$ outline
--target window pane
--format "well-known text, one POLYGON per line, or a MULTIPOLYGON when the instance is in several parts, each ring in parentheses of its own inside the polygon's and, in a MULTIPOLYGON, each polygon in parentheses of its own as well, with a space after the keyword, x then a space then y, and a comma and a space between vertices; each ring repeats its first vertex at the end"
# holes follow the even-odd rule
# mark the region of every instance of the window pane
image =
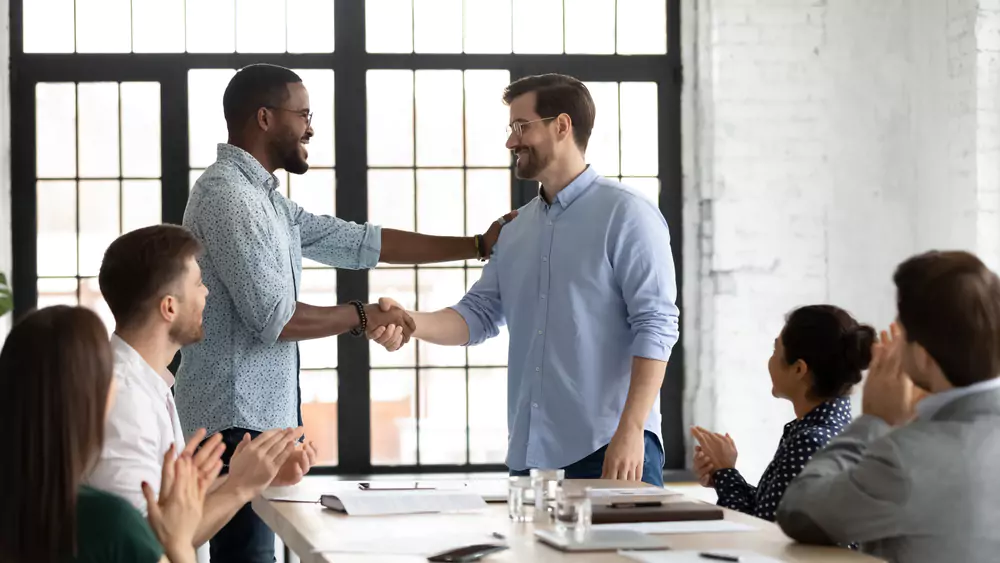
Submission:
POLYGON ((122 175, 126 177, 160 177, 160 85, 155 82, 126 82, 121 84, 122 154, 122 175))
POLYGON ((587 160, 599 173, 610 176, 617 176, 619 172, 619 132, 618 113, 619 109, 618 90, 618 84, 614 82, 588 82, 586 85, 591 94, 597 109, 595 123, 587 151, 587 160))
POLYGON ((130 0, 76 0, 76 51, 82 53, 127 53, 131 51, 131 15, 130 0))
POLYGON ((135 53, 166 53, 183 52, 185 48, 185 41, 184 0, 132 0, 132 22, 134 33, 132 48, 135 53))
POLYGON ((413 51, 413 13, 412 0, 365 0, 366 10, 366 50, 370 53, 409 53, 413 51))
POLYGON ((37 203, 37 275, 42 276, 75 276, 77 272, 76 205, 76 183, 72 181, 40 181, 36 183, 37 203))
POLYGON ((471 463, 503 463, 506 457, 507 447, 507 412, 506 408, 507 384, 507 374, 505 369, 470 369, 468 378, 469 404, 469 438, 470 450, 469 455, 471 463))
POLYGON ((76 176, 76 86, 72 83, 39 83, 36 87, 36 155, 37 177, 42 178, 72 178, 76 176))
POLYGON ((666 3, 662 0, 617 0, 617 53, 622 54, 662 54, 667 52, 666 21, 666 3))
POLYGON ((67 305, 74 306, 78 304, 77 295, 77 278, 44 278, 37 281, 37 289, 38 293, 37 306, 38 309, 58 305, 67 305))
MULTIPOLYGON (((303 175, 289 175, 289 188, 290 198, 311 214, 335 216, 335 179, 333 170, 325 169, 312 169, 303 175)), ((307 268, 322 266, 320 263, 308 258, 303 258, 303 266, 307 268)))
POLYGON ((124 180, 122 190, 122 232, 129 232, 136 229, 161 223, 161 180, 124 180))
POLYGON ((371 395, 371 461, 373 465, 416 464, 415 375, 415 370, 372 370, 370 374, 371 395))
POLYGON ((306 439, 314 443, 317 449, 319 465, 337 465, 338 459, 338 375, 335 370, 305 371, 300 371, 300 385, 302 396, 302 415, 306 439))
POLYGON ((470 166, 494 166, 509 167, 511 159, 510 153, 505 146, 506 138, 504 129, 509 120, 508 108, 502 103, 501 94, 510 81, 508 70, 470 70, 465 72, 465 151, 466 164, 470 166))
POLYGON ((462 0, 414 0, 414 51, 418 53, 462 53, 463 31, 463 13, 462 0))
MULTIPOLYGON (((464 195, 462 170, 417 170, 417 231, 427 234, 454 236, 461 236, 464 232, 464 195)), ((461 265, 461 260, 436 264, 436 266, 461 265)))
POLYGON ((294 70, 302 79, 304 84, 308 91, 310 100, 310 108, 313 113, 312 127, 315 134, 310 140, 308 147, 308 160, 311 166, 330 167, 334 165, 335 141, 334 118, 334 74, 333 70, 317 69, 294 70))
POLYGON ((412 170, 369 170, 368 175, 368 218, 371 223, 394 229, 411 231, 415 230, 414 174, 412 170))
POLYGON ((510 170, 467 170, 466 203, 466 222, 467 228, 465 234, 469 236, 484 233, 493 222, 501 216, 509 211, 511 207, 510 190, 510 170))
POLYGON ((79 129, 79 139, 84 140, 79 147, 79 177, 118 177, 120 172, 119 163, 120 159, 119 144, 119 100, 117 83, 82 83, 78 85, 79 129))
MULTIPOLYGON (((336 283, 336 270, 331 268, 304 269, 302 274, 301 287, 299 298, 301 302, 319 306, 332 306, 337 304, 336 283)), ((335 368, 338 364, 338 345, 337 336, 319 339, 306 340, 299 342, 301 369, 324 368, 335 368)))
POLYGON ((654 176, 658 174, 657 87, 653 82, 623 82, 621 86, 621 173, 639 176, 654 176))
POLYGON ((79 250, 80 254, 79 271, 80 276, 97 276, 104 252, 113 240, 120 234, 119 225, 119 193, 120 183, 116 181, 81 181, 79 185, 79 250))
POLYGON ((610 54, 615 53, 615 0, 575 0, 565 3, 565 53, 610 54))
POLYGON ((466 463, 466 404, 465 371, 460 369, 448 370, 421 370, 420 375, 420 436, 419 443, 421 464, 447 464, 466 463))
POLYGON ((288 30, 287 45, 287 51, 291 53, 329 53, 334 51, 334 0, 287 0, 287 26, 288 30))
POLYGON ((254 53, 276 53, 285 52, 286 46, 286 16, 283 1, 267 0, 236 0, 236 42, 237 52, 254 53))
POLYGON ((74 0, 30 0, 22 3, 23 8, 23 52, 28 53, 71 53, 75 51, 74 10, 74 0))
POLYGON ((658 206, 660 187, 660 182, 658 178, 640 177, 626 177, 621 180, 626 185, 634 189, 658 206))
POLYGON ((235 9, 234 0, 186 0, 186 31, 187 51, 199 53, 220 52, 235 52, 235 9))
MULTIPOLYGON (((467 347, 468 364, 474 366, 505 366, 508 362, 509 334, 506 326, 500 328, 499 334, 495 337, 487 340, 480 345, 467 347)), ((483 268, 469 268, 466 275, 466 286, 468 292, 481 276, 483 268)))
POLYGON ((515 53, 563 53, 563 8, 564 0, 513 0, 513 45, 515 53))
POLYGON ((461 166, 463 162, 463 134, 462 130, 463 108, 463 79, 461 70, 417 70, 415 81, 416 92, 417 144, 417 166, 461 166))
MULTIPOLYGON (((419 303, 418 311, 433 312, 453 305, 459 301, 464 294, 465 284, 463 269, 440 269, 430 268, 419 270, 417 274, 419 303)), ((440 346, 419 341, 419 366, 463 366, 465 362, 465 347, 459 346, 440 346)))
POLYGON ((370 166, 412 166, 414 161, 413 148, 413 72, 408 70, 374 70, 367 73, 368 162, 370 166))
MULTIPOLYGON (((416 297, 415 293, 416 275, 414 270, 410 268, 393 269, 387 268, 379 268, 369 272, 369 302, 376 303, 380 297, 391 297, 407 310, 411 311, 415 309, 416 297)), ((374 342, 370 343, 370 366, 375 367, 392 367, 415 366, 416 362, 416 341, 412 340, 399 350, 390 353, 374 342)))
POLYGON ((204 168, 215 162, 218 143, 226 142, 228 135, 222 105, 223 94, 229 82, 235 73, 234 69, 195 69, 188 72, 189 104, 189 131, 190 163, 193 167, 204 168))
POLYGON ((464 0, 465 29, 464 48, 465 53, 511 53, 512 47, 511 24, 511 4, 507 1, 464 0))
POLYGON ((89 308, 98 314, 105 326, 109 334, 114 331, 115 325, 114 318, 108 306, 100 293, 98 278, 92 277, 80 280, 80 305, 89 308))

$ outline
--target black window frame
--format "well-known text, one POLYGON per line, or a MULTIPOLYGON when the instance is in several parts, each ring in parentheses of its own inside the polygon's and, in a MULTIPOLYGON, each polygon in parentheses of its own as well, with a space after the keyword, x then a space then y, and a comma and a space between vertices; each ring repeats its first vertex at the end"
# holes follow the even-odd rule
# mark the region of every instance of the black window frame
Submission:
MULTIPOLYGON (((152 81, 160 83, 161 121, 162 221, 180 224, 189 192, 188 70, 200 68, 237 68, 262 61, 292 68, 334 69, 336 209, 339 217, 363 223, 367 218, 367 176, 366 71, 376 69, 507 69, 512 79, 547 72, 567 73, 585 81, 640 81, 657 83, 659 206, 669 225, 683 330, 683 234, 682 213, 680 0, 667 0, 667 54, 655 55, 412 54, 367 53, 365 37, 365 3, 361 0, 337 0, 334 5, 335 52, 318 54, 188 53, 164 54, 39 54, 23 52, 23 0, 10 1, 11 102, 13 287, 15 319, 34 308, 37 302, 37 244, 35 88, 39 82, 152 81)), ((338 341, 338 465, 314 468, 314 474, 355 475, 403 473, 456 473, 507 470, 502 464, 419 465, 375 466, 371 465, 369 349, 366 341, 344 335, 338 341)), ((665 470, 683 471, 686 465, 683 416, 684 344, 679 340, 673 349, 661 393, 665 470)), ((368 298, 368 272, 337 270, 337 302, 368 298)), ((515 179, 511 172, 511 202, 515 209, 537 196, 537 184, 515 179)))

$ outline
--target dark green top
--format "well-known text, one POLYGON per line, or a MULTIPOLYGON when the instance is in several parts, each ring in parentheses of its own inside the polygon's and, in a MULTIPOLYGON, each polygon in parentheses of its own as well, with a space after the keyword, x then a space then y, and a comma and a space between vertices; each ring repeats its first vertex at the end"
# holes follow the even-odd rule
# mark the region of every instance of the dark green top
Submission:
POLYGON ((77 501, 78 536, 77 541, 77 555, 69 561, 76 563, 118 562, 157 563, 165 552, 144 517, 126 500, 114 495, 85 486, 80 489, 77 501))

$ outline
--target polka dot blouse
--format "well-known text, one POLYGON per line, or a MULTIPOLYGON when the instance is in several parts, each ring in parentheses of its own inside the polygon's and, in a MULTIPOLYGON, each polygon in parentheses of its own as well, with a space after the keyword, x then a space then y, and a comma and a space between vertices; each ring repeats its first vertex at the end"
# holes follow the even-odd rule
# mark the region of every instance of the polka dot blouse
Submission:
POLYGON ((722 469, 713 474, 714 486, 718 494, 718 505, 732 509, 770 521, 774 521, 776 509, 788 485, 802 470, 811 457, 847 426, 851 420, 851 405, 849 397, 840 397, 826 402, 816 407, 800 420, 794 420, 785 425, 783 434, 775 456, 764 472, 756 487, 749 485, 736 469, 722 469))

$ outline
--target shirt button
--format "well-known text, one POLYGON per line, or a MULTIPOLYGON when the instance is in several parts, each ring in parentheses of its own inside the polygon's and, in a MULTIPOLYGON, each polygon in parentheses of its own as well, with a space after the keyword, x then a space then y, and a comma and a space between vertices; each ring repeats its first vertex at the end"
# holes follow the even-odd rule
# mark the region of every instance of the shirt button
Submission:
POLYGON ((546 293, 545 295, 544 293, 540 295, 541 300, 542 299, 546 299, 546 293))
POLYGON ((535 370, 536 372, 540 372, 540 367, 536 367, 535 370))
POLYGON ((547 262, 547 256, 543 256, 542 259, 543 262, 547 262))
POLYGON ((543 334, 543 330, 539 330, 537 331, 539 335, 543 334))
POLYGON ((552 221, 548 221, 547 225, 548 224, 550 226, 554 225, 553 224, 553 222, 552 221))

